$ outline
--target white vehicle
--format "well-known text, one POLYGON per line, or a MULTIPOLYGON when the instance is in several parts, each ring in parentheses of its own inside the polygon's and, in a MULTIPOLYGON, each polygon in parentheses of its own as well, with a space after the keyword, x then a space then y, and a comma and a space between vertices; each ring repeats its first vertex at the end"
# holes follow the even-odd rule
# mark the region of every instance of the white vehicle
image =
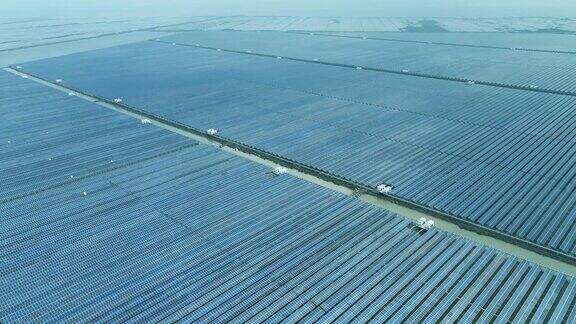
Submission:
POLYGON ((274 175, 281 175, 287 173, 287 169, 283 167, 277 166, 279 167, 274 168, 272 172, 273 172, 274 175))
POLYGON ((421 217, 418 221, 417 223, 418 227, 422 228, 423 229, 428 230, 434 227, 434 221, 432 220, 426 219, 425 217, 421 217))
POLYGON ((378 192, 384 194, 388 194, 392 192, 393 188, 393 186, 386 184, 381 184, 376 187, 376 188, 378 192))

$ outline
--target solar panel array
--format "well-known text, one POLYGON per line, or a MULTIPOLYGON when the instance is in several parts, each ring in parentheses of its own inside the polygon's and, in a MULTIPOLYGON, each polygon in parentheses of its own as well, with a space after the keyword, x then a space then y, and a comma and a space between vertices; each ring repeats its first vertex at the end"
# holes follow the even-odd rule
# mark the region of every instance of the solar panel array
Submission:
MULTIPOLYGON (((50 79, 62 78, 66 84, 108 99, 122 97, 127 104, 201 129, 220 128, 224 136, 289 158, 373 187, 385 182, 395 186, 394 195, 497 231, 549 248, 573 258, 576 253, 575 168, 574 127, 576 98, 571 96, 455 82, 400 74, 373 72, 344 67, 278 58, 153 42, 147 42, 26 64, 22 69, 50 79)), ((336 38, 321 38, 333 42, 341 42, 336 38)))
MULTIPOLYGON (((570 47, 576 27, 576 19, 540 18, 515 18, 497 19, 427 18, 345 17, 280 17, 260 16, 256 17, 244 16, 191 16, 189 17, 136 17, 64 18, 0 18, 0 52, 4 52, 53 44, 59 44, 119 35, 129 33, 142 34, 146 31, 168 32, 194 30, 271 30, 282 31, 289 30, 312 31, 353 32, 369 32, 382 31, 397 32, 405 30, 416 30, 427 31, 422 21, 432 25, 435 29, 456 32, 487 32, 491 34, 504 31, 513 32, 531 32, 527 34, 510 34, 513 42, 520 38, 533 36, 533 32, 541 33, 544 42, 554 42, 566 38, 562 46, 570 47)), ((406 37, 411 37, 411 33, 401 33, 406 37)), ((154 37, 151 33, 148 37, 154 37)))
POLYGON ((164 27, 177 26, 181 24, 204 21, 213 17, 176 18, 148 17, 146 18, 70 18, 62 19, 24 18, 18 19, 0 18, 0 52, 11 51, 18 49, 29 48, 58 43, 72 42, 84 39, 97 38, 135 32, 150 31, 157 27, 164 27))
POLYGON ((400 72, 416 73, 428 76, 456 79, 482 81, 515 86, 523 86, 570 92, 576 94, 576 81, 571 72, 576 68, 576 51, 566 54, 517 50, 513 48, 493 48, 462 46, 442 46, 438 44, 380 41, 358 37, 333 37, 323 35, 269 32, 245 32, 225 31, 208 33, 200 31, 173 35, 161 39, 166 42, 189 45, 195 45, 232 50, 257 53, 340 64, 348 64, 365 68, 385 69, 400 72))
POLYGON ((576 315, 576 280, 437 230, 421 230, 405 219, 359 201, 287 175, 273 177, 267 168, 82 100, 4 72, 0 76, 0 93, 2 170, 1 217, 0 322, 52 322, 251 321, 341 321, 424 321, 571 322, 576 315))
POLYGON ((479 32, 473 33, 426 33, 414 32, 408 33, 386 32, 316 32, 316 36, 325 35, 330 35, 363 38, 385 41, 416 42, 422 43, 451 44, 463 46, 479 47, 498 47, 504 49, 529 49, 545 51, 568 52, 574 51, 574 47, 572 43, 574 39, 573 35, 565 34, 531 33, 483 33, 479 32))
POLYGON ((287 31, 293 30, 308 31, 368 32, 382 31, 395 32, 407 31, 436 32, 440 31, 451 32, 498 33, 507 32, 511 33, 520 32, 526 33, 573 34, 576 30, 576 19, 570 18, 536 17, 475 18, 419 17, 305 17, 283 16, 233 16, 229 17, 219 17, 213 20, 182 25, 177 28, 160 28, 160 30, 180 31, 191 30, 246 30, 251 31, 264 30, 287 31))

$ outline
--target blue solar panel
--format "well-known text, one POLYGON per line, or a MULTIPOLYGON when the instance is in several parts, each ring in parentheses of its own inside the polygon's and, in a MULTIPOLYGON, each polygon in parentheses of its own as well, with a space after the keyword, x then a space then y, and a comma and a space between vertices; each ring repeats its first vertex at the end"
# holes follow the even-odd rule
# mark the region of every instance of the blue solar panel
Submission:
POLYGON ((66 84, 108 99, 122 97, 127 104, 201 129, 219 128, 224 136, 374 187, 381 183, 389 183, 395 186, 394 195, 421 205, 429 207, 573 256, 576 252, 576 213, 573 208, 576 195, 574 190, 575 162, 573 140, 576 98, 568 96, 399 75, 366 71, 241 54, 148 42, 25 64, 23 69, 50 79, 63 78, 66 84), (71 67, 83 65, 82 71, 71 67))
POLYGON ((521 86, 530 86, 576 93, 576 81, 570 71, 576 67, 576 52, 568 54, 518 50, 514 47, 498 48, 460 46, 444 46, 436 44, 405 42, 387 42, 358 38, 328 37, 316 35, 274 32, 241 32, 229 31, 207 32, 198 31, 169 36, 161 39, 164 42, 191 45, 199 45, 209 47, 274 55, 325 62, 348 64, 359 66, 410 72, 442 77, 483 81, 521 86))
POLYGON ((2 171, 1 236, 0 322, 69 322, 229 321, 246 322, 349 321, 481 321, 526 322, 571 321, 575 315, 576 282, 572 278, 436 230, 422 231, 407 220, 349 197, 287 175, 273 177, 267 168, 106 109, 12 75, 0 74, 2 141, 2 171), (25 186, 39 180, 41 190, 25 186), (54 156, 55 165, 46 164, 46 156, 54 156), (69 179, 70 172, 79 176, 69 179))
POLYGON ((521 50, 551 52, 576 53, 571 45, 572 35, 566 34, 540 33, 494 33, 486 32, 460 33, 456 32, 448 33, 433 33, 411 32, 407 33, 389 32, 336 32, 319 32, 313 33, 317 36, 338 36, 364 38, 379 41, 410 42, 450 46, 483 47, 508 50, 514 48, 521 50))

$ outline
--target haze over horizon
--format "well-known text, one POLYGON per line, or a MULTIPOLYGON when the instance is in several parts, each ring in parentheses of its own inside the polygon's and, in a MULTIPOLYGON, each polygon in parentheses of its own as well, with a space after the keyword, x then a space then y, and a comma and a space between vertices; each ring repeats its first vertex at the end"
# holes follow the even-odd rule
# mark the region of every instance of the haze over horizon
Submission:
POLYGON ((533 0, 509 0, 505 1, 489 0, 474 2, 463 0, 359 0, 355 1, 343 0, 321 0, 312 2, 301 0, 288 1, 272 0, 222 0, 218 1, 204 0, 187 1, 183 0, 125 0, 121 1, 109 0, 87 0, 83 1, 59 0, 46 1, 42 0, 3 0, 0 6, 0 17, 39 17, 43 18, 84 17, 173 16, 237 15, 296 16, 308 16, 321 17, 332 16, 365 17, 454 17, 468 18, 483 17, 489 18, 504 17, 542 17, 547 16, 571 18, 576 16, 576 2, 569 0, 551 0, 546 2, 533 0))

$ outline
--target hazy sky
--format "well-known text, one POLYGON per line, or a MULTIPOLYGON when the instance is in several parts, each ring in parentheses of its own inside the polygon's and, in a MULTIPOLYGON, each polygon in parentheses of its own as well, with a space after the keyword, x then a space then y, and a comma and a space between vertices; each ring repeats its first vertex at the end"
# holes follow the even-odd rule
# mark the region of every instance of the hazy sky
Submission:
POLYGON ((80 16, 84 17, 97 16, 181 16, 208 15, 284 15, 307 16, 367 16, 396 17, 400 16, 473 17, 538 16, 576 17, 576 0, 430 0, 293 0, 289 1, 271 0, 0 0, 0 17, 43 17, 80 16))

